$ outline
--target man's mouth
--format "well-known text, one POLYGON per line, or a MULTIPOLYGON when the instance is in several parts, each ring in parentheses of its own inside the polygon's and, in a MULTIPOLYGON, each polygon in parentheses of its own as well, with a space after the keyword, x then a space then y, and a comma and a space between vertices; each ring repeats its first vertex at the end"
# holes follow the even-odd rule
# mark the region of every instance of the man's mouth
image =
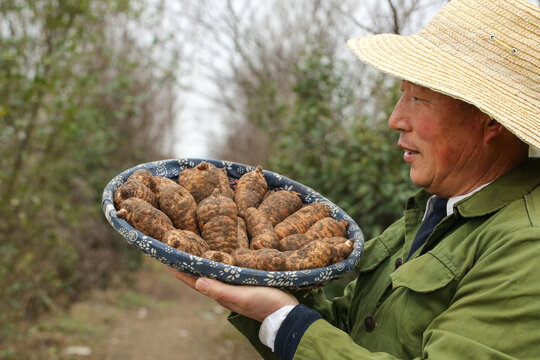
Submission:
POLYGON ((419 151, 415 150, 409 145, 405 143, 400 141, 398 144, 398 146, 404 150, 405 154, 413 155, 419 153, 419 151))
POLYGON ((413 161, 413 160, 420 152, 414 149, 409 145, 402 141, 398 142, 398 146, 404 150, 404 154, 403 157, 404 161, 409 162, 413 161))

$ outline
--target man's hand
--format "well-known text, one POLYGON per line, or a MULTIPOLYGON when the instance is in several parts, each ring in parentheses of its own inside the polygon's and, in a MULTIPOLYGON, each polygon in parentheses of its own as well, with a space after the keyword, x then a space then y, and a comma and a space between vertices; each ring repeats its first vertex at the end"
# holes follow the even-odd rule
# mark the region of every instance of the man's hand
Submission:
POLYGON ((211 297, 221 305, 232 311, 261 322, 269 315, 280 308, 287 305, 296 305, 299 303, 294 296, 278 289, 269 287, 255 286, 239 286, 229 285, 213 279, 203 278, 196 278, 173 269, 168 269, 180 280, 192 288, 207 296, 211 297))

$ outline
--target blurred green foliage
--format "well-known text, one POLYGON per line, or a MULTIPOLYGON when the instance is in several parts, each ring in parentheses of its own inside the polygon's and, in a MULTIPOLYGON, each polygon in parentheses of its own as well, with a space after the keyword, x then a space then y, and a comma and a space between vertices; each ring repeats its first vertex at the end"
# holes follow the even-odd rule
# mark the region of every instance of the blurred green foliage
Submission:
POLYGON ((129 24, 142 16, 133 0, 3 0, 0 4, 0 322, 0 341, 21 319, 32 319, 43 310, 77 298, 93 287, 106 285, 140 264, 140 254, 120 239, 106 222, 100 208, 102 188, 116 173, 137 163, 163 157, 163 145, 158 138, 171 130, 172 120, 160 119, 150 110, 157 105, 160 90, 172 84, 172 67, 160 66, 161 73, 152 72, 152 53, 158 42, 142 45, 129 36, 129 24))
MULTIPOLYGON (((173 107, 172 87, 176 84, 177 53, 167 50, 167 57, 155 55, 168 34, 144 33, 143 24, 160 21, 159 13, 149 18, 144 2, 135 0, 1 0, 0 7, 0 322, 0 341, 15 329, 20 320, 35 318, 42 311, 73 301, 91 289, 125 279, 130 270, 137 269, 141 261, 140 253, 126 244, 106 222, 100 207, 102 189, 115 174, 138 163, 167 157, 165 134, 171 134, 174 118, 165 112, 173 107)), ((397 83, 373 74, 368 87, 380 89, 373 93, 373 109, 353 113, 354 92, 340 63, 319 51, 315 44, 284 77, 291 80, 292 87, 284 92, 271 78, 261 81, 247 100, 248 118, 271 138, 267 167, 313 188, 347 211, 359 224, 367 238, 377 234, 401 215, 404 200, 414 189, 408 178, 408 169, 396 144, 398 134, 388 129, 385 121, 398 97, 397 83)))
POLYGON ((274 106, 283 120, 280 129, 271 134, 272 139, 268 165, 271 169, 313 188, 346 211, 358 223, 367 239, 378 234, 402 215, 405 200, 415 189, 409 178, 409 169, 402 159, 402 151, 397 146, 398 132, 390 129, 386 122, 399 96, 398 80, 376 77, 373 81, 389 81, 377 99, 377 110, 382 113, 381 121, 373 121, 373 117, 366 114, 352 114, 347 111, 353 100, 353 91, 344 80, 347 74, 340 72, 340 65, 315 50, 306 53, 303 61, 296 65, 293 72, 295 101, 289 108, 274 106))

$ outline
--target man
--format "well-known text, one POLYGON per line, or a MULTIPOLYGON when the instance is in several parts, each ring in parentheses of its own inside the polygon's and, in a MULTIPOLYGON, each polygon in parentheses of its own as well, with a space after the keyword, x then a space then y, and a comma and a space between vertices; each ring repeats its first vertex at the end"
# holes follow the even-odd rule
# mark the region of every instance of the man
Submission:
POLYGON ((390 127, 401 132, 398 144, 404 151, 404 160, 411 166, 410 177, 422 189, 408 200, 404 216, 378 237, 367 242, 364 254, 357 268, 360 276, 345 289, 344 296, 329 302, 320 290, 294 296, 276 289, 232 286, 208 279, 197 279, 175 272, 178 278, 233 311, 230 321, 243 332, 265 358, 304 359, 395 359, 399 358, 478 359, 540 358, 540 273, 537 269, 540 257, 540 160, 528 159, 528 146, 540 149, 539 87, 540 9, 525 0, 453 0, 418 34, 406 37, 384 34, 349 41, 348 45, 359 58, 378 69, 402 79, 402 95, 389 120, 390 127))

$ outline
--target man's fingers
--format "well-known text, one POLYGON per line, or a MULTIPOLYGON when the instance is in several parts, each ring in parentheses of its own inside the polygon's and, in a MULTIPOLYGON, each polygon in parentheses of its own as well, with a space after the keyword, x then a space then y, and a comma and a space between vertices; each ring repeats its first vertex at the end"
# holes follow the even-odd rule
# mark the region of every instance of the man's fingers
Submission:
POLYGON ((171 271, 175 277, 183 282, 192 288, 195 288, 195 284, 197 280, 198 279, 194 277, 184 273, 178 271, 170 267, 168 267, 169 271, 171 271))
POLYGON ((199 278, 195 284, 195 289, 200 292, 210 297, 219 302, 223 300, 227 301, 236 294, 237 288, 233 286, 225 284, 219 281, 213 279, 205 278, 199 278))
POLYGON ((295 305, 299 303, 293 296, 283 291, 274 288, 255 286, 246 286, 230 285, 214 279, 206 278, 196 278, 173 269, 169 268, 175 277, 199 292, 213 299, 221 305, 232 311, 246 316, 259 321, 262 321, 270 314, 281 307, 287 305, 295 305))
POLYGON ((195 282, 195 289, 200 292, 210 297, 223 306, 230 310, 249 317, 256 320, 261 321, 267 316, 279 308, 285 305, 295 305, 299 302, 293 296, 277 289, 264 287, 246 286, 238 286, 226 284, 214 279, 200 278, 195 282))
POLYGON ((195 289, 200 292, 204 294, 207 294, 207 292, 209 285, 208 280, 205 278, 200 278, 196 281, 195 285, 195 289))

